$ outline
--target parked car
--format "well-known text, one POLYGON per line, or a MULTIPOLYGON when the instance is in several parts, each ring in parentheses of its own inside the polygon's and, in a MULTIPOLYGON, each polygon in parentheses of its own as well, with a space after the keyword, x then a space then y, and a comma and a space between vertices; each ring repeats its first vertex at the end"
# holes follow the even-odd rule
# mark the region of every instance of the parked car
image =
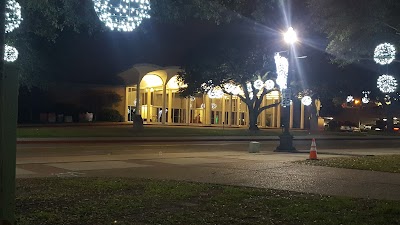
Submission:
POLYGON ((340 131, 345 132, 351 132, 352 130, 351 126, 346 126, 342 125, 344 126, 340 126, 340 131))

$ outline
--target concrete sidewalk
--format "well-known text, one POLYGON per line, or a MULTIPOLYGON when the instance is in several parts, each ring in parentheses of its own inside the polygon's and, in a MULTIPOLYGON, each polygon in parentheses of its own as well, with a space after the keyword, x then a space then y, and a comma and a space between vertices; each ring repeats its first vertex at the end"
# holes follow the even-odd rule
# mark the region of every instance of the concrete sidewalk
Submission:
MULTIPOLYGON (((110 177, 130 177, 164 179, 181 180, 199 182, 277 189, 328 195, 344 196, 366 198, 400 200, 400 174, 354 170, 302 165, 294 163, 292 161, 304 160, 308 157, 307 153, 288 154, 277 153, 267 150, 260 153, 252 154, 245 152, 230 151, 212 152, 159 153, 137 154, 118 154, 53 157, 33 157, 17 159, 17 178, 44 177, 77 177, 81 176, 110 177)), ((320 154, 319 158, 336 157, 335 149, 325 150, 325 154, 320 154)), ((392 149, 378 151, 382 154, 392 154, 397 152, 392 149)), ((370 154, 359 150, 358 154, 370 154)))
MULTIPOLYGON (((195 136, 191 137, 93 137, 71 138, 17 138, 17 143, 20 144, 48 143, 116 143, 127 142, 125 143, 144 142, 175 142, 210 141, 278 141, 280 137, 276 136, 195 136)), ((317 135, 309 135, 305 136, 295 136, 293 140, 311 140, 314 138, 320 140, 400 140, 400 136, 339 136, 317 135)))

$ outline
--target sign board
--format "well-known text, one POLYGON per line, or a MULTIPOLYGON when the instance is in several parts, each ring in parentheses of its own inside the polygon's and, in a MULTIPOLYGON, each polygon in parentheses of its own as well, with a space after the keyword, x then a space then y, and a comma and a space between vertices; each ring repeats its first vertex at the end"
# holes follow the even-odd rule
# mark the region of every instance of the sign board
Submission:
POLYGON ((288 107, 290 106, 291 98, 291 90, 289 89, 283 89, 282 92, 282 98, 281 105, 284 107, 288 107))

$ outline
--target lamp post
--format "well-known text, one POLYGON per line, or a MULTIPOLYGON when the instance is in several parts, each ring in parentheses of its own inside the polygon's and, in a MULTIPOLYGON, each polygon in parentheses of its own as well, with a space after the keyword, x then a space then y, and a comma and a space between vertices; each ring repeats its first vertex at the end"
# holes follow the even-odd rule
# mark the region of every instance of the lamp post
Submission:
POLYGON ((291 91, 290 87, 291 77, 293 76, 292 72, 293 58, 293 45, 298 41, 296 32, 291 26, 285 34, 284 32, 284 38, 285 42, 289 45, 288 57, 289 65, 287 79, 287 88, 282 90, 283 100, 282 98, 283 112, 283 124, 284 128, 283 133, 279 136, 280 142, 279 146, 277 147, 275 151, 280 152, 295 152, 296 150, 293 144, 293 137, 290 133, 289 129, 290 119, 290 113, 291 91))

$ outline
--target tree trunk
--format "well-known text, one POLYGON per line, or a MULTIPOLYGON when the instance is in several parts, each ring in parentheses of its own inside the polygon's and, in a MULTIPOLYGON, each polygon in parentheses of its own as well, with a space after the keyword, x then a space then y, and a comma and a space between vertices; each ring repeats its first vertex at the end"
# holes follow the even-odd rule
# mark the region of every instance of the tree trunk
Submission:
POLYGON ((310 107, 310 131, 318 131, 318 119, 316 107, 314 101, 310 107))
POLYGON ((252 131, 258 131, 259 129, 257 124, 258 114, 255 109, 249 108, 249 130, 252 131))
POLYGON ((387 121, 387 127, 386 132, 390 133, 394 132, 394 123, 393 119, 394 115, 393 105, 388 105, 386 109, 387 121))

